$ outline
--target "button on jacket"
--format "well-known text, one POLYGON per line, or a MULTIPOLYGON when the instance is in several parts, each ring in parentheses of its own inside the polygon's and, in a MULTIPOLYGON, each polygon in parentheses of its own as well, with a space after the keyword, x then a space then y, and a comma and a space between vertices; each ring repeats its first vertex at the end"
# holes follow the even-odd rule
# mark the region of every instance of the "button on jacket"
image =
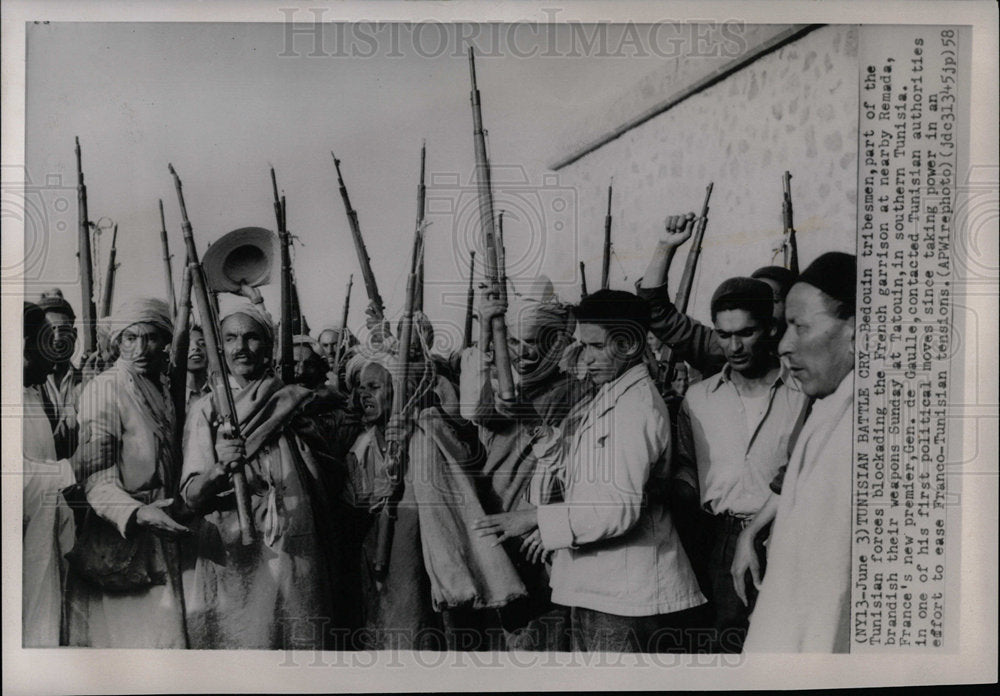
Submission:
POLYGON ((637 365, 601 388, 588 406, 564 456, 565 502, 538 507, 539 530, 544 548, 556 550, 551 574, 552 602, 625 616, 646 616, 676 612, 705 603, 668 511, 659 500, 648 500, 644 493, 650 479, 665 479, 670 453, 669 414, 644 365, 637 365))
POLYGON ((748 430, 743 401, 732 379, 728 364, 721 372, 692 386, 687 393, 679 415, 678 455, 680 461, 696 463, 702 505, 713 514, 729 513, 739 516, 752 516, 760 510, 771 493, 769 486, 780 468, 788 462, 788 441, 808 400, 795 382, 778 368, 774 370, 765 411, 752 431, 748 430))

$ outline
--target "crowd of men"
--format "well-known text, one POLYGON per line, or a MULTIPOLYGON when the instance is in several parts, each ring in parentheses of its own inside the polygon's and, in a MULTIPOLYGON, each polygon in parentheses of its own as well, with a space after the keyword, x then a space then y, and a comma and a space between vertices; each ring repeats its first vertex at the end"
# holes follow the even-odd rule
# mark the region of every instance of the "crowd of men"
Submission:
POLYGON ((186 418, 179 424, 166 375, 176 316, 162 299, 128 299, 100 324, 100 352, 71 365, 78 330, 74 310, 57 290, 24 304, 24 550, 23 641, 26 646, 325 649, 556 650, 674 652, 842 652, 848 650, 855 257, 833 251, 817 257, 800 276, 775 265, 719 282, 711 300, 711 327, 678 312, 666 291, 671 259, 691 233, 678 215, 668 221, 636 292, 600 289, 573 306, 559 300, 544 277, 525 283, 509 304, 485 291, 478 302, 479 341, 453 356, 433 355, 433 324, 418 313, 410 346, 401 346, 387 325, 371 322, 356 337, 342 325, 294 340, 294 384, 284 384, 275 369, 276 323, 260 302, 247 302, 221 317, 220 332, 241 438, 230 437, 209 379, 203 328, 190 328, 186 418), (498 387, 490 329, 495 317, 505 317, 515 388, 512 398, 498 387), (233 472, 243 473, 256 535, 249 543, 242 533, 233 472), (407 411, 393 416, 393 392, 407 383, 407 411), (403 376, 395 372, 397 351, 409 350, 412 368, 403 376))

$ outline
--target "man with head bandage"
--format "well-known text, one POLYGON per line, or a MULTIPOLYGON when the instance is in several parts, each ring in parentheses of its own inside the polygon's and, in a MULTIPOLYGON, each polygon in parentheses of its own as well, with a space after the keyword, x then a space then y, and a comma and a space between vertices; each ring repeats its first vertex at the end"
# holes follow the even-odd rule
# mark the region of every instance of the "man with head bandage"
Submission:
MULTIPOLYGON (((559 369, 575 325, 570 306, 558 301, 547 278, 541 277, 521 296, 513 294, 516 299, 507 310, 508 343, 517 395, 513 403, 502 400, 490 376, 491 364, 485 350, 488 345, 491 319, 505 310, 501 301, 484 297, 479 304, 479 322, 483 333, 478 347, 466 349, 463 353, 460 386, 462 415, 478 426, 479 437, 486 450, 482 506, 488 515, 548 502, 559 493, 554 487, 555 476, 539 467, 539 459, 560 440, 568 412, 589 393, 589 385, 559 369)), ((549 602, 548 570, 536 538, 530 535, 504 544, 528 591, 528 595, 500 609, 498 618, 510 649, 568 649, 561 610, 549 602)))

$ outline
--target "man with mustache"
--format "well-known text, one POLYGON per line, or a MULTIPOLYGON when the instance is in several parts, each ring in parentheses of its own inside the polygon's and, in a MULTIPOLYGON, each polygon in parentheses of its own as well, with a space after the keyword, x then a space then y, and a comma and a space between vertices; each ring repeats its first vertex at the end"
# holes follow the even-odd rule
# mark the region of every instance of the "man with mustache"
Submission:
POLYGON ((82 483, 86 499, 98 519, 85 520, 74 548, 68 595, 69 645, 112 648, 186 648, 180 568, 176 540, 190 532, 171 515, 179 466, 175 446, 176 435, 173 406, 163 377, 173 330, 171 311, 162 299, 139 299, 124 302, 109 318, 109 341, 120 355, 113 366, 89 380, 80 398, 80 436, 78 476, 82 483), (108 586, 107 576, 119 576, 113 586, 108 586))
POLYGON ((327 451, 326 433, 309 410, 314 393, 302 386, 284 384, 270 370, 275 328, 269 316, 257 305, 248 304, 228 314, 221 322, 221 336, 243 440, 230 439, 218 432, 219 417, 214 393, 199 400, 189 416, 180 491, 187 506, 204 516, 197 534, 197 557, 193 587, 187 599, 188 627, 192 648, 255 649, 322 648, 332 615, 330 590, 333 567, 328 554, 332 530, 328 476, 341 467, 327 451), (230 474, 241 466, 246 477, 257 538, 250 546, 242 545, 230 474))
POLYGON ((801 275, 789 293, 786 306, 787 330, 777 349, 804 393, 815 400, 794 445, 777 504, 777 511, 769 544, 767 573, 750 622, 745 649, 758 652, 848 652, 850 645, 852 482, 855 310, 857 272, 855 255, 830 251, 816 259, 801 275))
MULTIPOLYGON (((754 585, 744 588, 734 586, 731 570, 736 543, 740 533, 765 504, 771 493, 769 485, 780 468, 787 462, 788 441, 807 399, 781 367, 774 349, 776 327, 772 318, 773 296, 770 288, 761 281, 741 277, 727 279, 717 288, 711 300, 711 314, 718 343, 727 361, 722 371, 690 387, 679 413, 677 462, 681 472, 695 472, 696 479, 688 481, 695 491, 700 491, 700 504, 710 515, 705 556, 707 560, 707 586, 702 586, 714 607, 714 648, 721 652, 740 652, 756 593, 754 585)), ((761 542, 755 552, 763 559, 761 542)))
POLYGON ((346 383, 345 374, 346 364, 352 356, 358 341, 348 328, 340 325, 328 325, 321 330, 317 339, 322 355, 326 362, 327 368, 326 380, 330 387, 343 393, 347 392, 349 388, 346 383))

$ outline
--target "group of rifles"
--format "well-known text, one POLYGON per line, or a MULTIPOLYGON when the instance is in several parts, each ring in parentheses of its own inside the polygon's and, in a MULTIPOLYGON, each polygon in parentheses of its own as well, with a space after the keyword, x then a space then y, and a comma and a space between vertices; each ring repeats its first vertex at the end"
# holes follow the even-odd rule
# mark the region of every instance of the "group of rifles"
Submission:
MULTIPOLYGON (((496 228, 474 67, 473 105, 485 277, 473 311, 480 331, 451 356, 434 354, 434 328, 422 310, 424 218, 420 204, 403 311, 395 327, 387 320, 342 178, 341 188, 369 297, 365 326, 354 335, 343 320, 311 337, 304 330, 290 268, 283 199, 274 198, 282 252, 281 311, 276 322, 250 284, 235 282, 240 301, 224 313, 199 257, 176 173, 187 260, 180 297, 129 299, 97 320, 90 293, 84 292, 82 367, 71 364, 78 336, 76 311, 55 289, 24 305, 25 497, 24 520, 24 644, 38 646, 312 649, 547 650, 694 652, 740 652, 774 543, 764 547, 781 507, 784 468, 795 459, 796 478, 809 461, 800 438, 814 405, 840 388, 852 368, 838 350, 853 319, 854 258, 824 253, 799 277, 787 200, 787 263, 721 282, 711 300, 712 327, 684 314, 708 213, 669 216, 635 293, 607 288, 608 226, 602 287, 573 305, 560 301, 547 278, 506 279, 502 234, 496 228), (676 250, 694 235, 681 292, 671 300, 666 283, 676 250)), ((811 619, 805 616, 790 649, 838 649, 840 637, 813 643, 811 619)), ((86 197, 81 175, 81 264, 88 263, 86 197)))

